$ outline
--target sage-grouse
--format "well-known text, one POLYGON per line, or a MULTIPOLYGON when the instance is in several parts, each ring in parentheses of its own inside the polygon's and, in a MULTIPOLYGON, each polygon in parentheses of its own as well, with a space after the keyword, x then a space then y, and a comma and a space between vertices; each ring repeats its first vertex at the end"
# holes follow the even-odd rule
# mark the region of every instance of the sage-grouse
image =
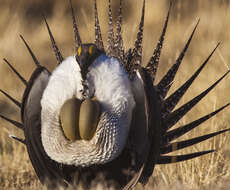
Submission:
POLYGON ((41 65, 24 38, 20 36, 37 66, 29 81, 25 80, 5 58, 4 60, 26 86, 21 102, 17 101, 5 92, 1 90, 15 105, 21 108, 21 123, 12 120, 2 115, 0 116, 25 132, 25 140, 11 135, 11 137, 25 144, 33 167, 40 181, 52 188, 58 185, 81 184, 85 189, 89 188, 93 182, 106 182, 106 186, 118 189, 132 189, 138 183, 146 184, 153 172, 155 164, 168 164, 187 160, 213 152, 213 150, 202 151, 184 155, 169 156, 166 154, 180 149, 188 147, 229 130, 229 129, 178 142, 170 142, 190 131, 228 106, 228 104, 186 125, 170 130, 184 115, 213 89, 229 72, 225 73, 222 77, 204 91, 180 107, 174 110, 177 104, 207 63, 219 44, 215 48, 194 74, 180 87, 173 93, 166 98, 168 92, 197 27, 199 20, 178 58, 158 84, 154 83, 170 13, 171 4, 165 21, 162 33, 154 51, 148 63, 142 63, 142 44, 145 9, 145 0, 143 0, 142 14, 136 39, 133 48, 126 50, 123 43, 122 34, 122 0, 120 2, 118 19, 116 25, 116 33, 114 35, 111 4, 109 0, 109 19, 108 46, 106 50, 102 38, 97 9, 97 4, 94 0, 95 28, 95 43, 85 43, 81 40, 74 14, 74 10, 70 0, 70 4, 76 45, 76 53, 72 56, 64 58, 58 48, 45 17, 44 18, 58 65, 52 73, 41 65))

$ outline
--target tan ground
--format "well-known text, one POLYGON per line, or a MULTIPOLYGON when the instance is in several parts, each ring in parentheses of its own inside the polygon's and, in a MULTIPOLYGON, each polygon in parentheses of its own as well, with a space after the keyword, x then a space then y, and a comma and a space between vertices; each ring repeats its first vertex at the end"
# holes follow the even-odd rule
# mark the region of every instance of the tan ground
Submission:
MULTIPOLYGON (((201 19, 198 29, 177 75, 171 93, 189 77, 208 55, 219 41, 221 45, 199 77, 180 103, 181 105, 203 90, 229 69, 230 61, 230 1, 226 0, 211 1, 207 0, 175 0, 164 45, 157 82, 173 63, 186 42, 197 20, 201 19)), ((60 48, 65 56, 72 55, 74 51, 73 35, 68 1, 37 0, 31 1, 21 0, 16 3, 12 0, 0 0, 0 59, 6 57, 28 80, 34 68, 32 61, 19 37, 21 33, 29 42, 42 65, 47 66, 51 71, 57 64, 51 48, 47 32, 41 17, 41 10, 48 17, 48 21, 60 48)), ((151 179, 145 189, 226 189, 230 189, 230 134, 226 133, 220 136, 179 152, 183 153, 211 149, 217 149, 215 153, 186 162, 161 166, 157 166, 151 179)), ((8 138, 9 133, 23 136, 9 124, 0 120, 0 189, 42 189, 37 179, 28 158, 27 152, 24 147, 8 138)), ((146 63, 153 50, 161 32, 169 3, 167 0, 147 0, 144 40, 144 62, 146 63)), ((180 124, 187 123, 229 102, 230 78, 228 77, 203 100, 178 123, 180 124)), ((125 0, 124 15, 124 26, 123 31, 126 47, 133 45, 140 17, 141 0, 125 0)), ((73 1, 76 10, 83 42, 92 42, 94 38, 93 23, 93 12, 92 1, 73 1)), ((0 88, 6 91, 20 101, 24 89, 23 85, 2 61, 0 65, 0 88)), ((224 111, 187 135, 182 138, 186 139, 229 127, 229 118, 230 112, 229 108, 224 111)), ((0 113, 15 119, 20 120, 19 110, 1 95, 0 100, 0 113)), ((100 21, 103 25, 103 38, 106 39, 107 25, 107 1, 98 0, 100 21)), ((113 0, 114 15, 119 2, 113 0)), ((95 189, 101 189, 100 185, 95 189)))

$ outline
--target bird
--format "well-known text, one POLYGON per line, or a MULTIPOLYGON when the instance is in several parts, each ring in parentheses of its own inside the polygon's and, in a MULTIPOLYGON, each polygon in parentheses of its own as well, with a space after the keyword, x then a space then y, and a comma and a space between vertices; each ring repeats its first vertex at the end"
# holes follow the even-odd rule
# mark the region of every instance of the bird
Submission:
POLYGON ((199 23, 198 21, 183 49, 175 62, 157 84, 155 80, 173 2, 170 2, 169 8, 159 40, 147 64, 142 63, 142 47, 145 12, 145 0, 143 0, 142 13, 136 39, 133 47, 127 50, 123 42, 122 33, 122 16, 123 0, 120 0, 115 35, 113 27, 111 0, 108 0, 109 29, 108 34, 108 47, 105 48, 98 16, 97 1, 94 0, 95 39, 93 43, 83 43, 80 36, 72 2, 69 0, 74 32, 75 48, 75 55, 63 58, 44 15, 44 19, 58 65, 51 73, 46 67, 42 66, 23 36, 19 35, 33 59, 36 68, 27 82, 6 58, 4 61, 21 80, 25 86, 25 89, 21 103, 2 90, 0 92, 21 109, 21 122, 15 121, 1 114, 0 117, 12 124, 24 132, 25 140, 12 135, 10 137, 25 145, 32 165, 37 176, 41 183, 52 189, 60 185, 66 187, 72 184, 81 184, 85 189, 89 189, 94 182, 106 184, 106 186, 124 190, 133 189, 139 183, 145 185, 153 174, 155 165, 160 164, 169 164, 189 160, 212 152, 215 150, 206 150, 183 155, 168 156, 167 154, 196 144, 230 130, 226 129, 182 141, 174 141, 190 131, 228 107, 230 102, 216 110, 189 123, 174 129, 171 128, 182 118, 202 99, 228 75, 230 71, 228 71, 208 88, 177 109, 174 109, 193 82, 205 67, 219 45, 218 44, 192 76, 170 95, 168 93, 199 23))

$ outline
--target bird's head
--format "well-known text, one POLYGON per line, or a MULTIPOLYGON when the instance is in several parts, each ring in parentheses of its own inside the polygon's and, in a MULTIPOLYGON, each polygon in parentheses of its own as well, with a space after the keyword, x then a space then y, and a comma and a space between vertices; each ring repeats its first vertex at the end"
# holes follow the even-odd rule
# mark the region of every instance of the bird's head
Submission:
POLYGON ((79 47, 78 47, 76 56, 76 61, 77 61, 81 69, 81 72, 83 80, 85 80, 88 72, 88 67, 101 55, 106 53, 104 51, 99 49, 96 45, 91 43, 86 43, 88 44, 83 44, 79 47))

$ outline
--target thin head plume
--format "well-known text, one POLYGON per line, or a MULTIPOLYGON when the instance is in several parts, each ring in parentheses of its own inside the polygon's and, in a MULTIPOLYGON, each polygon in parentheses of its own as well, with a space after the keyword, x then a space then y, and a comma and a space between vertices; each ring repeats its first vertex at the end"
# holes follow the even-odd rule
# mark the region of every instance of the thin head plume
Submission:
POLYGON ((198 25, 200 21, 200 19, 198 19, 198 21, 193 30, 184 48, 177 59, 175 64, 169 69, 167 73, 161 80, 157 85, 157 88, 159 92, 161 98, 164 99, 168 92, 171 86, 172 82, 173 81, 176 74, 187 50, 193 37, 198 25))
POLYGON ((19 35, 22 40, 24 43, 32 58, 34 63, 37 67, 41 67, 40 66, 39 62, 31 49, 28 44, 25 40, 22 35, 19 35))
POLYGON ((156 77, 157 69, 159 64, 159 60, 160 58, 161 52, 163 45, 164 40, 167 29, 170 13, 171 13, 172 1, 170 1, 170 5, 168 11, 167 17, 166 17, 162 33, 161 34, 160 38, 155 49, 154 50, 153 54, 148 63, 146 67, 148 72, 149 72, 153 81, 153 83, 156 77))
POLYGON ((108 41, 107 39, 108 45, 108 55, 113 56, 114 52, 113 54, 114 50, 114 37, 113 24, 112 11, 111 4, 111 0, 108 0, 108 8, 109 6, 108 10, 109 24, 108 41))
POLYGON ((175 107, 180 100, 191 85, 193 82, 197 77, 203 69, 210 59, 220 44, 219 42, 210 54, 203 63, 191 77, 180 87, 165 100, 164 101, 162 107, 162 109, 163 117, 167 116, 175 107))
POLYGON ((16 121, 10 119, 0 114, 0 118, 1 118, 10 123, 18 128, 23 130, 24 128, 23 124, 20 123, 16 121))
POLYGON ((134 64, 141 64, 142 54, 142 49, 143 33, 144 22, 145 8, 145 0, 143 0, 143 4, 142 11, 141 20, 140 22, 138 31, 137 36, 135 43, 135 45, 133 51, 133 58, 134 64))
POLYGON ((116 37, 114 47, 115 45, 115 51, 117 51, 117 55, 120 60, 123 60, 124 56, 123 40, 122 37, 122 4, 123 0, 120 0, 119 10, 118 14, 118 18, 116 26, 116 37))
POLYGON ((27 82, 17 71, 8 61, 8 60, 4 58, 3 60, 11 69, 18 77, 23 83, 26 87, 28 84, 27 82))
POLYGON ((17 100, 12 97, 7 93, 4 91, 0 89, 0 92, 3 94, 17 106, 20 108, 21 108, 21 103, 17 101, 17 100))
POLYGON ((42 15, 46 25, 50 38, 54 52, 57 60, 58 64, 62 64, 61 63, 63 60, 63 58, 60 52, 58 47, 57 46, 51 31, 46 19, 44 15, 42 15))
POLYGON ((79 47, 80 47, 82 43, 78 29, 75 17, 75 12, 72 4, 72 0, 69 0, 71 9, 72 19, 74 32, 75 44, 76 53, 79 47))
POLYGON ((102 37, 100 26, 99 21, 97 7, 97 3, 96 1, 98 0, 94 0, 94 6, 95 22, 95 43, 96 45, 99 49, 104 50, 104 47, 102 37))

